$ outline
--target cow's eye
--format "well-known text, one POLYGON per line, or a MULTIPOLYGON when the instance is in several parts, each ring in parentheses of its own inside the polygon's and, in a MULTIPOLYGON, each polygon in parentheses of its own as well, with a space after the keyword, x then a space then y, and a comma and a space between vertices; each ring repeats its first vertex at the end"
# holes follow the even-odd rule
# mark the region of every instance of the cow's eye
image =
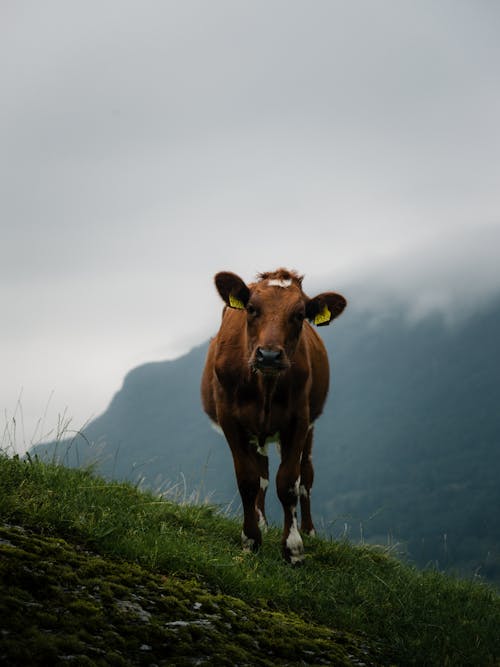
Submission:
POLYGON ((253 305, 249 304, 247 306, 247 312, 249 316, 254 317, 257 315, 257 311, 255 307, 253 305))
POLYGON ((294 312, 293 319, 298 323, 302 323, 305 317, 304 313, 300 311, 295 313, 294 312))

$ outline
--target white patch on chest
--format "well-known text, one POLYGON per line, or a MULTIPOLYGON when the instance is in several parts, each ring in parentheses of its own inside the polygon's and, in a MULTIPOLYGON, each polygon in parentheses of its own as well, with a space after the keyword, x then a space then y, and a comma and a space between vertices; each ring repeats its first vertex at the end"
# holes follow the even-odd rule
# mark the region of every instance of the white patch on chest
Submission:
POLYGON ((284 288, 290 287, 292 283, 292 279, 272 279, 268 280, 268 286, 276 286, 284 288))
POLYGON ((267 437, 263 446, 259 445, 259 440, 258 436, 254 435, 250 436, 250 443, 255 445, 259 454, 263 456, 268 457, 268 453, 269 445, 274 442, 279 443, 279 433, 275 433, 274 435, 267 437))

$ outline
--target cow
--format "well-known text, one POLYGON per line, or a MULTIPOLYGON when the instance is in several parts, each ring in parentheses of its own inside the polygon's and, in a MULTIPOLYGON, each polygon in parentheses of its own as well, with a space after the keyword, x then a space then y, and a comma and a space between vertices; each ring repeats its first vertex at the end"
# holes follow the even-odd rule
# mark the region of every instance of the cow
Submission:
POLYGON ((203 408, 214 424, 221 429, 231 450, 244 516, 241 538, 243 551, 256 551, 262 543, 261 529, 266 529, 265 496, 269 482, 268 444, 276 441, 281 458, 276 480, 277 492, 284 514, 282 553, 285 560, 296 566, 304 561, 304 548, 297 521, 297 506, 300 500, 302 534, 315 535, 315 530, 311 515, 310 497, 314 474, 312 462, 313 424, 322 412, 329 388, 329 364, 324 344, 309 322, 321 327, 329 324, 345 309, 346 301, 342 295, 327 291, 309 299, 302 289, 303 276, 284 268, 259 274, 255 282, 247 285, 238 275, 230 272, 218 272, 215 277, 215 286, 225 304, 220 329, 210 343, 201 382, 201 392, 203 408))

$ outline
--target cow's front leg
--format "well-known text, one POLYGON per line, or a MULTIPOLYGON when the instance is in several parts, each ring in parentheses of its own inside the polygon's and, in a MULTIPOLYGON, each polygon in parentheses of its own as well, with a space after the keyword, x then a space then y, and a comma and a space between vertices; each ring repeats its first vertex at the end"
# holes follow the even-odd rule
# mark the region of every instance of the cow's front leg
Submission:
POLYGON ((244 517, 243 526, 241 535, 242 547, 244 551, 257 551, 263 541, 258 523, 258 516, 256 508, 258 494, 261 487, 257 454, 254 447, 250 442, 243 429, 236 424, 229 422, 222 425, 224 432, 232 453, 237 483, 242 502, 244 517))
POLYGON ((265 510, 265 499, 266 493, 269 483, 269 469, 267 445, 261 446, 263 447, 257 446, 256 460, 259 472, 259 489, 256 502, 256 508, 259 528, 266 533, 267 529, 267 522, 265 510))
POLYGON ((297 430, 291 438, 283 438, 281 450, 282 454, 282 461, 277 473, 277 488, 278 496, 282 504, 284 513, 284 528, 282 540, 282 552, 285 559, 293 565, 300 565, 304 559, 304 551, 303 542, 298 529, 297 512, 297 506, 299 497, 301 456, 307 431, 307 425, 304 429, 297 430))
POLYGON ((260 476, 253 456, 244 454, 237 456, 238 460, 235 459, 235 468, 238 486, 242 502, 244 517, 243 527, 241 535, 242 547, 244 551, 257 551, 262 542, 262 538, 261 531, 259 527, 259 516, 256 508, 257 504, 257 499, 260 489, 260 476))

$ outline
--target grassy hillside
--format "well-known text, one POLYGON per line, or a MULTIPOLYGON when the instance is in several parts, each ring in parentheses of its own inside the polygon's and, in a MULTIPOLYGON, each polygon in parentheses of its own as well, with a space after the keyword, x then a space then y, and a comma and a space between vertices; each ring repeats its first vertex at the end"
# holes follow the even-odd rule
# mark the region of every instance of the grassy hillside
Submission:
MULTIPOLYGON (((317 424, 314 449, 315 478, 313 511, 316 524, 333 537, 345 533, 357 540, 362 532, 365 541, 404 543, 410 560, 425 568, 429 563, 467 575, 476 573, 500 584, 500 524, 497 513, 500 502, 500 486, 497 479, 500 466, 500 379, 500 303, 498 299, 450 327, 437 315, 411 325, 400 311, 379 309, 379 320, 350 308, 327 330, 321 332, 327 346, 332 367, 332 386, 325 412, 317 424)), ((98 461, 99 472, 115 479, 136 480, 144 475, 150 488, 157 489, 165 481, 175 482, 182 476, 189 491, 202 485, 203 493, 213 493, 213 501, 227 505, 235 496, 239 502, 230 452, 223 438, 214 432, 201 408, 198 389, 207 346, 200 346, 178 360, 143 365, 130 372, 106 412, 88 425, 84 438, 70 434, 70 440, 38 446, 35 451, 51 460, 55 452, 69 466, 98 461)), ((268 494, 270 519, 282 520, 275 492, 268 494)), ((277 469, 277 456, 272 451, 271 472, 277 469)))
POLYGON ((47 664, 62 664, 72 660, 77 664, 199 664, 264 665, 268 664, 437 665, 500 665, 500 598, 483 584, 454 580, 434 572, 422 573, 405 566, 380 549, 311 539, 306 541, 307 557, 304 567, 292 570, 279 556, 279 531, 270 530, 259 555, 242 555, 239 546, 239 523, 219 516, 213 507, 177 505, 123 483, 107 482, 89 472, 0 456, 1 644, 1 664, 47 664))

